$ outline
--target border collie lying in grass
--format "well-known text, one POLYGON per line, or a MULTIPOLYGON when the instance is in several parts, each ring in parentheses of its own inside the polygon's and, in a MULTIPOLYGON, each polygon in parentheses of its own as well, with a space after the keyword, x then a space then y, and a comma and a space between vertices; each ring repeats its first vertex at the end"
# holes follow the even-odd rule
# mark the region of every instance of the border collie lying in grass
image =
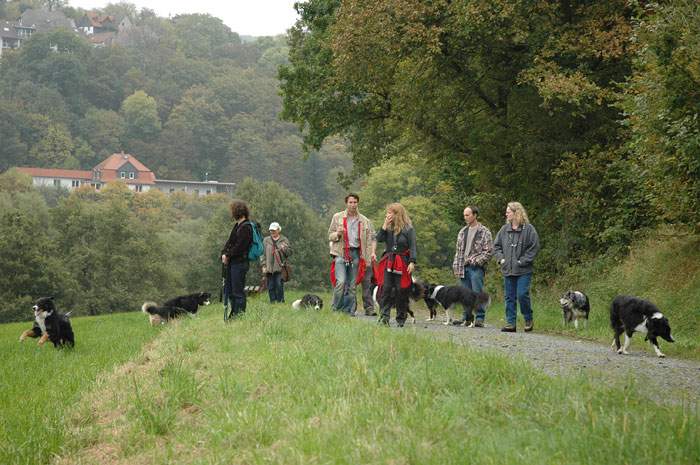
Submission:
POLYGON ((323 300, 319 296, 312 294, 305 294, 302 298, 297 300, 292 303, 292 307, 295 309, 310 309, 321 310, 323 307, 323 300))
POLYGON ((634 332, 639 332, 645 334, 645 339, 650 341, 658 357, 665 357, 658 347, 657 336, 672 343, 671 330, 668 320, 653 303, 633 296, 619 295, 613 299, 610 311, 610 317, 611 325, 614 331, 614 337, 611 347, 620 354, 628 354, 627 350, 634 332), (625 332, 625 339, 624 346, 620 346, 620 335, 625 332))

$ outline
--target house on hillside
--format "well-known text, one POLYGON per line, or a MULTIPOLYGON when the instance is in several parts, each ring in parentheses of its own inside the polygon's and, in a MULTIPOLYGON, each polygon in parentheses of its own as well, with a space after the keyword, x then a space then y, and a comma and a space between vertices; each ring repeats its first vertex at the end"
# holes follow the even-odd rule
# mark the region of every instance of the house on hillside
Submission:
POLYGON ((59 29, 64 29, 72 31, 77 31, 75 23, 72 19, 67 18, 61 11, 51 11, 43 9, 30 9, 23 12, 20 18, 19 23, 24 26, 28 26, 34 28, 36 32, 47 32, 59 29))
POLYGON ((127 15, 119 19, 112 15, 102 16, 94 11, 87 12, 79 21, 77 25, 79 30, 84 33, 88 41, 95 47, 102 47, 114 45, 117 36, 129 30, 133 26, 127 15))
POLYGON ((167 194, 177 192, 183 192, 199 196, 203 196, 217 193, 232 194, 235 184, 211 181, 160 180, 156 178, 155 174, 132 155, 123 153, 114 153, 91 170, 73 170, 26 167, 15 168, 20 172, 30 175, 33 179, 33 185, 58 187, 72 190, 84 185, 90 185, 98 190, 105 184, 112 181, 124 182, 132 191, 141 192, 157 189, 167 194))
POLYGON ((35 31, 34 27, 24 26, 18 22, 0 21, 0 56, 2 56, 3 50, 10 49, 15 49, 21 46, 22 41, 28 39, 35 31))

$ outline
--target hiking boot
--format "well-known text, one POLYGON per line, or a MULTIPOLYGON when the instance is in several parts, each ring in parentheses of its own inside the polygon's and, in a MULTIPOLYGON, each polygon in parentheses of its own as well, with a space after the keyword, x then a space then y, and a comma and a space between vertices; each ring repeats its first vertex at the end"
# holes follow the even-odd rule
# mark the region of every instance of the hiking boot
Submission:
POLYGON ((502 328, 501 331, 502 332, 512 332, 512 333, 516 332, 516 326, 511 324, 508 324, 502 328))
POLYGON ((465 325, 465 321, 461 320, 452 320, 451 324, 457 326, 463 326, 465 325))
POLYGON ((476 327, 484 327, 484 320, 480 319, 476 319, 474 322, 473 326, 476 327))
POLYGON ((533 330, 534 325, 532 320, 528 320, 530 321, 525 321, 525 325, 524 330, 525 332, 529 332, 533 330))

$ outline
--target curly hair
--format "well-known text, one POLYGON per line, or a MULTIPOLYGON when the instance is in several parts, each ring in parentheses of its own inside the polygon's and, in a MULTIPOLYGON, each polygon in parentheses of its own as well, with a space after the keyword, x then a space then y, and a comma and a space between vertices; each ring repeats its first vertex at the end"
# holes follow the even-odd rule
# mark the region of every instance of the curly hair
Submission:
POLYGON ((250 215, 250 211, 245 201, 235 199, 231 202, 229 206, 230 214, 231 212, 231 217, 235 220, 239 220, 240 218, 244 218, 248 219, 250 215))
POLYGON ((525 225, 529 223, 528 215, 522 204, 514 201, 507 204, 507 208, 513 212, 515 220, 521 225, 525 225))

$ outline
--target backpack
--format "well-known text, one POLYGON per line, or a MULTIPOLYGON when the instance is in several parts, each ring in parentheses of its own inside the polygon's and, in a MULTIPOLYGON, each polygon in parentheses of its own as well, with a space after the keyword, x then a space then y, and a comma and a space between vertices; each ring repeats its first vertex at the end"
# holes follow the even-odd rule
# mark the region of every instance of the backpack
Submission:
POLYGON ((257 261, 261 255, 262 256, 264 252, 263 239, 258 227, 257 224, 251 221, 247 221, 251 226, 253 234, 253 239, 252 243, 248 252, 248 261, 257 261))

